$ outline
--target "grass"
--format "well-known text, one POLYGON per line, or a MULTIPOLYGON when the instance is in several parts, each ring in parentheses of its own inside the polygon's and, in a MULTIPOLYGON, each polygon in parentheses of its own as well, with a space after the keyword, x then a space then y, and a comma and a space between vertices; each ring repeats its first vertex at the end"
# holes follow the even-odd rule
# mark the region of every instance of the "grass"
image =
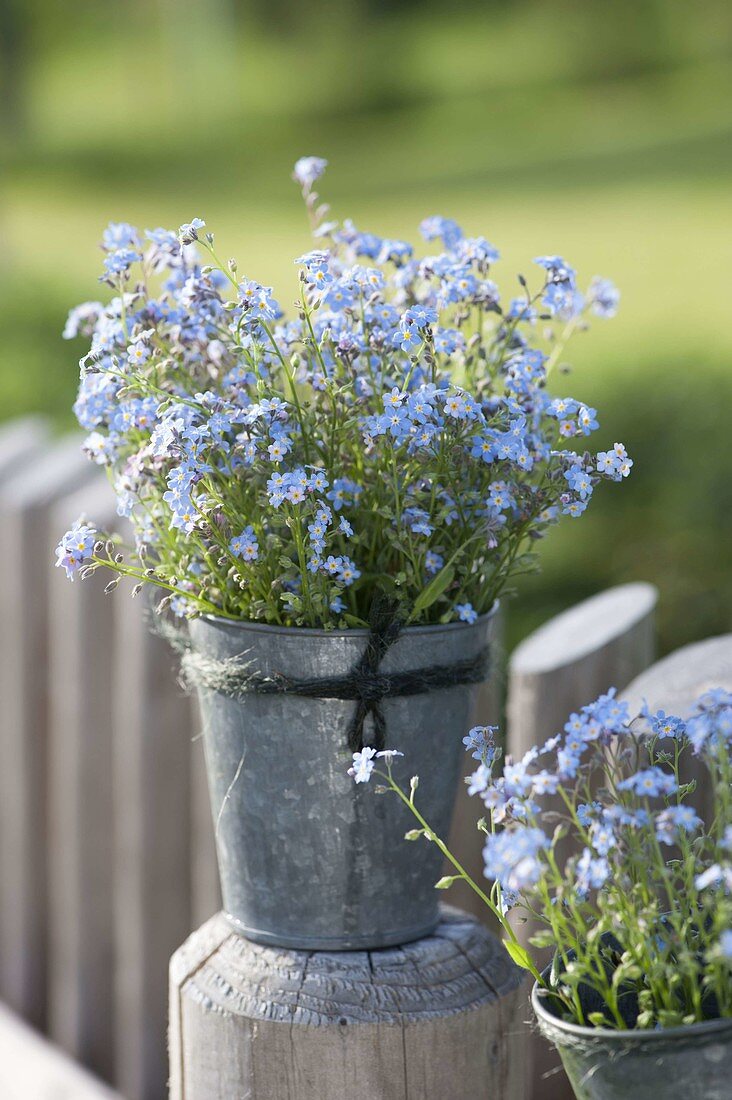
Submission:
POLYGON ((215 230, 221 252, 238 256, 241 272, 275 286, 284 305, 297 293, 291 259, 309 245, 303 214, 288 171, 297 155, 313 151, 332 161, 322 189, 338 214, 385 234, 415 238, 418 220, 433 212, 448 214, 501 247, 503 287, 540 252, 564 253, 587 278, 597 272, 613 277, 623 291, 621 314, 575 344, 571 389, 602 411, 598 447, 623 438, 637 462, 629 485, 604 488, 581 524, 567 523, 546 542, 543 575, 523 580, 513 611, 513 640, 551 613, 610 583, 642 577, 660 584, 662 649, 730 627, 732 602, 727 562, 731 511, 728 447, 732 342, 727 290, 732 223, 732 70, 728 67, 730 13, 710 0, 689 13, 680 5, 564 3, 564 20, 541 3, 486 5, 481 16, 457 4, 448 17, 429 6, 366 22, 357 4, 338 4, 327 24, 311 19, 288 36, 266 35, 218 0, 219 20, 206 18, 215 9, 187 2, 194 27, 170 23, 151 37, 136 11, 82 4, 86 17, 71 39, 50 18, 29 73, 26 127, 5 160, 0 291, 0 414, 6 417, 37 409, 68 425, 79 351, 59 340, 65 312, 77 300, 98 296, 99 233, 109 219, 174 226, 198 213, 215 230))

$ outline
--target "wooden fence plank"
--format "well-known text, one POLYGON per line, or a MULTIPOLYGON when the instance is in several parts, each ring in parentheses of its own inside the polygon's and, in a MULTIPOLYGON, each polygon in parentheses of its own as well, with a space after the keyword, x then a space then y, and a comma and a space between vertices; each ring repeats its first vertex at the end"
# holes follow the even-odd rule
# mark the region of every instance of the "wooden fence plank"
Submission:
POLYGON ((0 1095, 3 1100, 123 1100, 120 1096, 77 1065, 68 1057, 25 1024, 5 1007, 0 1004, 0 1095))
MULTIPOLYGON (((658 591, 650 584, 636 583, 613 588, 581 603, 547 623, 517 647, 510 660, 507 710, 509 751, 516 758, 562 729, 570 713, 613 686, 621 689, 652 662, 655 644, 654 617, 658 591)), ((533 1084, 526 1095, 534 1100, 565 1100, 571 1093, 557 1054, 536 1032, 531 1038, 529 1055, 533 1063, 533 1084)), ((527 925, 518 929, 520 937, 526 941, 532 929, 527 925)))
POLYGON ((41 417, 29 417, 10 421, 0 425, 0 483, 22 464, 28 463, 48 437, 48 425, 41 417))
MULTIPOLYGON (((112 1079, 113 872, 112 765, 112 701, 114 597, 103 592, 110 575, 106 571, 72 585, 60 569, 52 579, 49 607, 50 708, 49 723, 49 1000, 49 1036, 67 1052, 108 1081, 112 1079)), ((82 511, 103 530, 112 530, 117 520, 114 494, 101 470, 95 481, 58 501, 52 511, 53 527, 62 532, 82 511)))
POLYGON ((517 757, 561 729, 570 712, 612 686, 621 689, 652 662, 655 646, 654 617, 658 591, 649 584, 635 583, 610 589, 581 603, 547 623, 516 648, 509 663, 508 720, 510 752, 517 757))
POLYGON ((151 634, 141 601, 131 601, 121 586, 117 593, 116 674, 114 713, 115 842, 116 1033, 116 1084, 129 1100, 157 1100, 164 1095, 166 1079, 167 969, 171 953, 191 929, 190 885, 191 881, 191 803, 190 772, 192 724, 190 700, 183 695, 176 681, 176 659, 166 643, 151 634))
POLYGON ((3 886, 0 895, 0 991, 11 1006, 34 1023, 43 1024, 46 1013, 46 939, 47 931, 46 786, 48 622, 48 596, 53 547, 60 534, 50 529, 49 519, 52 502, 90 477, 90 465, 81 452, 77 438, 60 441, 0 483, 0 557, 4 564, 0 577, 0 603, 4 643, 0 672, 0 727, 4 761, 0 774, 0 845, 3 886))

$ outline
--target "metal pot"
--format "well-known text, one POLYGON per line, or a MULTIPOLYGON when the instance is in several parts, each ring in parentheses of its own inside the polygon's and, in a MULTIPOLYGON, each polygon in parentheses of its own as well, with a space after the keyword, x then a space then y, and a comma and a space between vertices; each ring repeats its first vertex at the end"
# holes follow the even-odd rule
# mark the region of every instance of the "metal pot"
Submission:
MULTIPOLYGON (((236 929, 253 941, 297 949, 329 950, 376 949, 417 939, 432 932, 439 918, 434 884, 441 875, 441 856, 435 845, 404 843, 404 834, 415 822, 394 794, 376 795, 372 784, 357 785, 347 774, 350 758, 346 735, 356 705, 353 701, 248 693, 237 699, 206 688, 198 688, 211 800, 225 913, 236 929)), ((445 837, 450 823, 463 752, 461 738, 473 721, 478 686, 461 684, 419 695, 386 698, 381 705, 386 723, 386 747, 404 751, 394 768, 408 786, 410 775, 420 773, 419 806, 436 831, 445 837)), ((298 679, 347 675, 364 652, 368 630, 330 631, 278 627, 203 617, 189 623, 193 649, 217 660, 241 656, 265 676, 280 675, 298 679)), ((489 643, 495 623, 495 610, 472 623, 406 628, 382 659, 381 672, 398 673, 473 658, 489 643)))
POLYGON ((556 1047, 578 1100, 719 1100, 728 1100, 732 1092, 732 1018, 715 1019, 692 1025, 656 1030, 616 1030, 586 1027, 562 1021, 551 1011, 550 1002, 537 984, 532 991, 532 1004, 542 1035, 556 1047))

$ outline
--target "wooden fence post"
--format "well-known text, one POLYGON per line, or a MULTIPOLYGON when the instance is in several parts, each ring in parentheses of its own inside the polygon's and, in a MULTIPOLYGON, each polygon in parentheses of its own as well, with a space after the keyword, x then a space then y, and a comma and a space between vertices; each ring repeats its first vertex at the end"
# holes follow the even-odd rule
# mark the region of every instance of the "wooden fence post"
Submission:
MULTIPOLYGON (((507 710, 509 751, 516 758, 561 730, 570 713, 613 686, 621 689, 652 662, 655 646, 655 613, 658 591, 650 584, 634 583, 610 589, 579 604, 548 622, 517 647, 510 660, 507 710)), ((529 1056, 533 1064, 532 1083, 526 1100, 565 1100, 571 1093, 557 1054, 536 1031, 531 1038, 529 1056)), ((530 932, 529 925, 519 929, 519 936, 526 941, 530 932)))
MULTIPOLYGON (((104 571, 72 585, 61 571, 55 571, 50 590, 49 653, 50 697, 49 736, 49 1034, 68 1053, 108 1080, 112 1079, 113 1001, 112 993, 113 957, 112 677, 114 656, 112 646, 115 600, 103 591, 111 576, 104 571)), ((103 530, 112 530, 116 523, 114 493, 101 472, 94 482, 59 500, 52 511, 53 528, 62 533, 82 511, 103 530)))
POLYGON ((190 938, 171 959, 170 1016, 171 1100, 344 1100, 349 1097, 377 1100, 523 1100, 523 1022, 529 1011, 520 975, 497 940, 485 927, 458 911, 446 908, 436 934, 399 948, 368 952, 297 952, 257 946, 233 932, 222 915, 217 915, 190 938))
POLYGON ((116 610, 114 717, 115 907, 116 975, 116 1085, 129 1100, 161 1100, 167 1079, 166 1038, 167 1012, 167 958, 191 929, 191 803, 190 774, 192 722, 191 702, 182 692, 176 680, 176 657, 166 642, 150 633, 149 617, 143 614, 144 599, 130 600, 130 582, 124 582, 115 594, 116 610))
POLYGON ((658 591, 651 585, 639 582, 612 588, 571 608, 537 630, 514 650, 509 665, 508 712, 509 750, 517 758, 562 728, 570 712, 615 685, 620 690, 652 662, 655 648, 655 609, 658 591))
POLYGON ((3 636, 11 641, 4 646, 0 668, 0 725, 3 756, 0 771, 0 849, 3 883, 0 895, 0 991, 9 1004, 33 1023, 43 1025, 46 1014, 47 910, 46 801, 48 619, 48 593, 54 546, 62 532, 51 531, 49 516, 53 501, 84 482, 92 473, 76 437, 59 442, 20 466, 0 484, 0 604, 3 620, 3 636))

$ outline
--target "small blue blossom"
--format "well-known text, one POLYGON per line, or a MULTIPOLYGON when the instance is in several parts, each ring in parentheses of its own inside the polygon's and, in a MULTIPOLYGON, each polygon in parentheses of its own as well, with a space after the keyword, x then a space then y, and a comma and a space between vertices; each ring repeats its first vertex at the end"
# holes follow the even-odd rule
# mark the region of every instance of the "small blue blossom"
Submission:
POLYGON ((258 559, 259 555, 259 547, 257 538, 251 525, 247 525, 243 531, 239 535, 232 538, 229 544, 229 549, 233 555, 240 558, 245 561, 253 561, 258 559))
POLYGON ((467 602, 462 604, 457 604, 454 609, 457 614, 459 620, 470 624, 474 623, 478 618, 478 614, 470 603, 467 602))
POLYGON ((444 565, 444 558, 438 553, 429 549, 425 556, 425 569, 428 575, 434 575, 440 571, 444 565))
POLYGON ((603 857, 597 858, 593 856, 592 851, 585 847, 578 861, 576 871, 577 891, 580 897, 585 897, 593 890, 600 889, 610 876, 610 868, 607 859, 603 857))
POLYGON ((591 281, 588 294, 592 310, 596 315, 605 318, 610 318, 616 315, 620 298, 620 292, 609 279, 596 277, 591 281))
POLYGON ((516 828, 487 836, 483 852, 486 877, 496 880, 511 890, 522 891, 532 886, 538 881, 541 871, 540 852, 549 847, 549 842, 543 831, 537 828, 516 828))
POLYGON ((423 220, 420 225, 420 231, 425 240, 441 239, 447 248, 455 247, 463 235, 460 227, 454 220, 438 216, 433 216, 423 220))
POLYGON ((293 170, 293 178, 305 189, 309 190, 314 182, 323 175, 328 163, 325 159, 314 156, 306 156, 298 159, 293 170))
POLYGON ((56 566, 64 569, 68 578, 72 580, 81 567, 91 562, 93 555, 95 543, 98 537, 96 530, 90 525, 83 522, 80 518, 63 536, 56 550, 56 566))
POLYGON ((138 230, 134 227, 126 223, 109 223, 103 234, 102 245, 106 251, 111 252, 127 249, 137 251, 140 246, 140 240, 138 230))
POLYGON ((205 221, 195 216, 189 223, 182 224, 178 231, 178 239, 181 245, 188 245, 198 240, 198 230, 205 227, 205 221))
POLYGON ((489 766, 496 754, 495 734, 498 730, 498 726, 475 726, 469 730, 468 734, 462 740, 467 750, 471 752, 472 758, 481 761, 489 766))
POLYGON ((348 769, 348 773, 357 784, 368 782, 375 766, 376 749, 367 745, 361 751, 353 753, 353 765, 348 769))
POLYGON ((670 806, 659 813, 655 819, 656 833, 658 840, 663 843, 669 845, 676 843, 681 833, 692 833, 703 823, 692 807, 687 805, 670 806))
POLYGON ((673 794, 677 788, 677 783, 673 775, 657 767, 649 767, 640 771, 618 783, 618 789, 631 791, 637 795, 648 797, 667 796, 673 794))

